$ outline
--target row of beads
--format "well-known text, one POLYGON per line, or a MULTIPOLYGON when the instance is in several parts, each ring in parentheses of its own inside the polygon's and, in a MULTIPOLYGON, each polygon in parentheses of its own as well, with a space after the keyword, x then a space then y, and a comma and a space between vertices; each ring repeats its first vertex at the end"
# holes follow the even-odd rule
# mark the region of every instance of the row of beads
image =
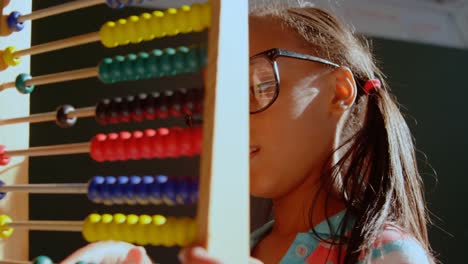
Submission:
POLYGON ((131 16, 127 19, 120 19, 114 22, 112 21, 105 23, 101 28, 99 32, 102 44, 107 47, 116 47, 122 45, 126 45, 130 43, 139 43, 143 41, 149 41, 155 38, 159 38, 167 36, 173 36, 182 33, 199 32, 209 27, 211 23, 211 9, 209 3, 203 4, 195 4, 191 6, 183 6, 177 9, 171 8, 165 11, 155 11, 152 13, 144 13, 139 16, 131 16))
MULTIPOLYGON (((183 46, 176 49, 172 48, 167 48, 163 50, 156 49, 149 53, 143 52, 136 54, 119 55, 112 58, 104 58, 98 66, 98 76, 103 83, 112 83, 135 80, 164 77, 177 75, 185 73, 195 73, 200 71, 206 66, 207 60, 207 50, 205 46, 188 48, 183 46)), ((26 84, 27 81, 32 79, 31 74, 22 73, 17 76, 15 80, 15 86, 18 91, 23 94, 31 94, 34 90, 35 86, 26 84)), ((18 64, 20 59, 14 59, 12 54, 16 51, 12 46, 4 50, 2 55, 5 62, 12 66, 18 64)))
POLYGON ((102 125, 115 124, 124 122, 160 119, 171 117, 181 117, 187 115, 197 115, 202 113, 202 107, 203 89, 179 89, 174 91, 155 92, 148 94, 138 94, 137 96, 115 97, 111 99, 104 99, 99 102, 96 107, 96 119, 98 123, 102 125))
POLYGON ((172 48, 167 48, 163 50, 156 49, 149 53, 143 52, 136 54, 129 54, 125 56, 120 55, 113 58, 104 58, 99 65, 99 77, 103 83, 113 83, 125 81, 164 77, 177 75, 185 73, 192 73, 199 72, 202 68, 206 66, 206 62, 207 52, 205 47, 180 47, 176 49, 172 48))
MULTIPOLYGON (((19 11, 15 11, 11 13, 7 17, 6 21, 8 26, 11 31, 16 32, 22 31, 24 28, 24 23, 18 21, 22 15, 19 11)), ((145 0, 106 0, 102 1, 105 2, 110 8, 119 9, 129 5, 140 4, 141 4, 147 1, 145 0)))
POLYGON ((107 134, 98 134, 92 139, 90 153, 92 158, 98 162, 111 161, 121 161, 160 158, 158 159, 169 158, 188 157, 200 154, 202 145, 202 132, 201 127, 185 128, 174 127, 176 128, 161 128, 156 130, 150 129, 143 131, 113 133, 107 134))
POLYGON ((142 245, 167 246, 165 247, 180 246, 185 246, 194 241, 196 234, 196 224, 194 220, 189 218, 176 218, 170 217, 166 218, 160 215, 148 216, 150 215, 129 215, 117 214, 113 215, 107 214, 102 215, 96 214, 91 214, 85 220, 83 226, 83 235, 86 241, 93 242, 107 240, 114 240, 127 242, 142 245))
POLYGON ((106 205, 121 204, 129 204, 131 205, 140 204, 144 205, 149 204, 159 205, 164 204, 170 206, 188 204, 192 204, 196 202, 198 195, 198 180, 186 177, 169 177, 162 174, 157 176, 121 176, 117 177, 109 176, 97 176, 93 177, 88 186, 88 198, 95 203, 102 203, 106 205))

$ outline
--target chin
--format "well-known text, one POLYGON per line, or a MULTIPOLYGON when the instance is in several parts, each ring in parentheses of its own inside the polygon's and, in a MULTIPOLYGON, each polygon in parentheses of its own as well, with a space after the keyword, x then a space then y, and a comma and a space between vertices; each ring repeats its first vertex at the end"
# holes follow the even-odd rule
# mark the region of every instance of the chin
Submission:
POLYGON ((280 194, 278 194, 278 186, 270 181, 270 182, 263 180, 260 179, 256 180, 253 178, 251 178, 250 183, 250 194, 255 197, 272 199, 276 197, 280 196, 280 194))

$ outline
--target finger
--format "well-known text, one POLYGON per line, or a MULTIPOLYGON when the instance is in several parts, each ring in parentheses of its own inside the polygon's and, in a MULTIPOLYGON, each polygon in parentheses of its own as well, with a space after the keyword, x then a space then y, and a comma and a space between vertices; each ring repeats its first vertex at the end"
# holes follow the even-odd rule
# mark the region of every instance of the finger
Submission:
POLYGON ((209 256, 208 252, 203 248, 201 247, 194 247, 190 248, 184 249, 180 252, 179 256, 179 260, 184 264, 223 264, 218 260, 214 259, 213 257, 209 256))
POLYGON ((251 257, 249 260, 249 264, 263 264, 263 262, 257 259, 251 257))
POLYGON ((123 262, 123 264, 143 264, 144 258, 144 257, 146 254, 146 252, 144 248, 140 247, 133 247, 133 248, 129 250, 125 259, 123 262))

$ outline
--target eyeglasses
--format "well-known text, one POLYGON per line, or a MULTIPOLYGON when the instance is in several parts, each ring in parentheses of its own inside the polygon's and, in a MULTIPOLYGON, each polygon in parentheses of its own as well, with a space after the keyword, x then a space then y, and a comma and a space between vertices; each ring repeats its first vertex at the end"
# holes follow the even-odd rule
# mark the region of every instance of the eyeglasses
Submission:
POLYGON ((274 103, 279 95, 280 89, 280 76, 277 62, 277 58, 281 57, 285 57, 303 60, 316 62, 334 67, 339 67, 339 65, 321 58, 282 49, 274 48, 263 52, 253 56, 250 59, 249 67, 250 71, 249 76, 249 107, 250 114, 255 114, 264 111, 274 103))

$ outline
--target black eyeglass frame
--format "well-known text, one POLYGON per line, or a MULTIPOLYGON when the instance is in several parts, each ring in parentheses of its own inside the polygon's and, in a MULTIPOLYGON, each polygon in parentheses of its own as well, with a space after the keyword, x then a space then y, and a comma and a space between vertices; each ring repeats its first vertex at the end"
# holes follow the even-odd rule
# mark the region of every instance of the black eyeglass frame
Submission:
POLYGON ((300 53, 292 51, 279 48, 272 48, 274 49, 267 50, 250 57, 250 60, 260 57, 266 57, 271 64, 273 68, 276 81, 276 89, 275 94, 272 100, 265 106, 257 110, 249 113, 254 114, 259 113, 264 111, 268 108, 275 102, 279 95, 280 91, 280 83, 281 85, 279 71, 277 62, 277 58, 282 57, 292 58, 297 59, 308 61, 316 62, 336 68, 340 67, 340 65, 324 59, 310 55, 300 53))

